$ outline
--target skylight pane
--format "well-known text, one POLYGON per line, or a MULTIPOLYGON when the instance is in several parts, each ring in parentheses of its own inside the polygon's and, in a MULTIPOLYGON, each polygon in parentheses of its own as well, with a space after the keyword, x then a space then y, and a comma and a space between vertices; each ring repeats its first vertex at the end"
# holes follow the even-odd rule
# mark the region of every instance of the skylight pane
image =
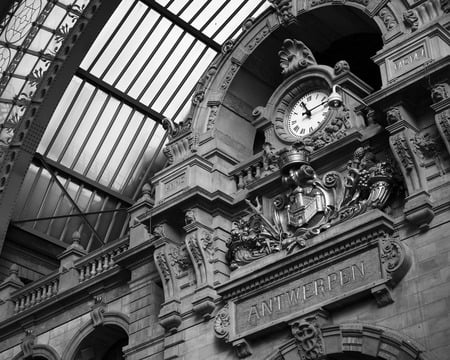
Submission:
POLYGON ((91 71, 95 76, 100 77, 107 67, 115 57, 121 46, 125 43, 126 39, 133 29, 137 18, 138 20, 147 7, 141 3, 139 1, 129 15, 105 50, 104 50, 99 59, 93 67, 91 71))
POLYGON ((117 28, 122 20, 124 15, 129 11, 135 0, 122 0, 117 8, 102 30, 84 58, 81 64, 81 68, 86 69, 90 68, 93 64, 95 58, 116 28, 117 28))
MULTIPOLYGON (((92 95, 94 89, 91 85, 85 84, 82 89, 72 108, 67 110, 70 113, 65 113, 66 120, 60 130, 51 148, 48 153, 48 157, 53 160, 57 160, 62 152, 73 130, 79 119, 79 117, 92 95)), ((52 131, 48 126, 47 131, 52 131)))
POLYGON ((70 105, 75 97, 78 90, 82 82, 79 78, 75 77, 71 81, 59 102, 57 107, 52 116, 45 132, 42 138, 37 151, 42 154, 47 153, 47 148, 50 142, 55 135, 57 135, 57 129, 60 123, 63 121, 66 111, 70 110, 70 105))
POLYGON ((163 64, 164 60, 168 54, 168 51, 179 43, 179 38, 183 31, 179 28, 173 28, 170 32, 167 37, 165 37, 162 44, 158 49, 150 61, 143 70, 139 73, 139 77, 136 81, 132 86, 128 94, 133 97, 138 98, 142 96, 141 93, 145 92, 152 79, 159 74, 156 71, 161 64, 163 64))

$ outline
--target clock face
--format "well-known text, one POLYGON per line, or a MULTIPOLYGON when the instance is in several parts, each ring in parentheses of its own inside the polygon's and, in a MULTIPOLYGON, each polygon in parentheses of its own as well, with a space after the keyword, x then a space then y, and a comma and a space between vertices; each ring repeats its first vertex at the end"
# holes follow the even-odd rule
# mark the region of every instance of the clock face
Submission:
POLYGON ((328 94, 323 90, 315 90, 307 93, 297 100, 289 113, 287 125, 289 131, 293 136, 298 137, 309 135, 318 128, 325 118, 328 108, 327 99, 328 101, 328 94))

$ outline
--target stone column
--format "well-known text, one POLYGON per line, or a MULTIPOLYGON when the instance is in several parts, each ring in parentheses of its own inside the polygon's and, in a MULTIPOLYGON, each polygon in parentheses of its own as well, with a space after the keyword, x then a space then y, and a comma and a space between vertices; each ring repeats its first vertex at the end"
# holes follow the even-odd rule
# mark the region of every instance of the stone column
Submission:
POLYGON ((71 288, 75 286, 79 283, 79 272, 75 269, 74 264, 76 261, 87 254, 87 252, 80 243, 80 233, 77 231, 75 231, 72 236, 72 244, 64 251, 57 257, 60 261, 60 266, 59 270, 60 272, 59 287, 58 291, 62 292, 71 288))

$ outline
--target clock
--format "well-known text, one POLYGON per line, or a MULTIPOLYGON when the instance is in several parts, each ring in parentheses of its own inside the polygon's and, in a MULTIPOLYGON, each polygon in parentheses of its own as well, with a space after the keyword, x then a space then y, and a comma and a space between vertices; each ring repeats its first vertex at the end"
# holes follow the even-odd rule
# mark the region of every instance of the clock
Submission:
POLYGON ((328 110, 328 93, 323 90, 314 90, 308 92, 301 96, 298 100, 294 102, 291 109, 288 113, 286 126, 291 135, 295 137, 302 137, 310 134, 316 130, 324 121, 328 110))

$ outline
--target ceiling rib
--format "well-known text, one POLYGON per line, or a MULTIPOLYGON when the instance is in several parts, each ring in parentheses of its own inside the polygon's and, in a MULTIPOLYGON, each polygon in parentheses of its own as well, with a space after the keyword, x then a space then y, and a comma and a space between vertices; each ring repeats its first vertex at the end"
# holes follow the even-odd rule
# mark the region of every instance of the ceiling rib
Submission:
POLYGON ((140 0, 140 1, 153 9, 160 14, 168 19, 187 32, 202 42, 209 47, 213 49, 218 52, 221 52, 221 45, 195 28, 191 25, 183 20, 178 16, 174 14, 167 9, 163 6, 159 4, 154 0, 140 0))
POLYGON ((153 120, 161 124, 165 118, 165 116, 140 102, 109 84, 88 72, 88 71, 78 68, 76 75, 92 85, 121 101, 132 108, 151 118, 153 120))

